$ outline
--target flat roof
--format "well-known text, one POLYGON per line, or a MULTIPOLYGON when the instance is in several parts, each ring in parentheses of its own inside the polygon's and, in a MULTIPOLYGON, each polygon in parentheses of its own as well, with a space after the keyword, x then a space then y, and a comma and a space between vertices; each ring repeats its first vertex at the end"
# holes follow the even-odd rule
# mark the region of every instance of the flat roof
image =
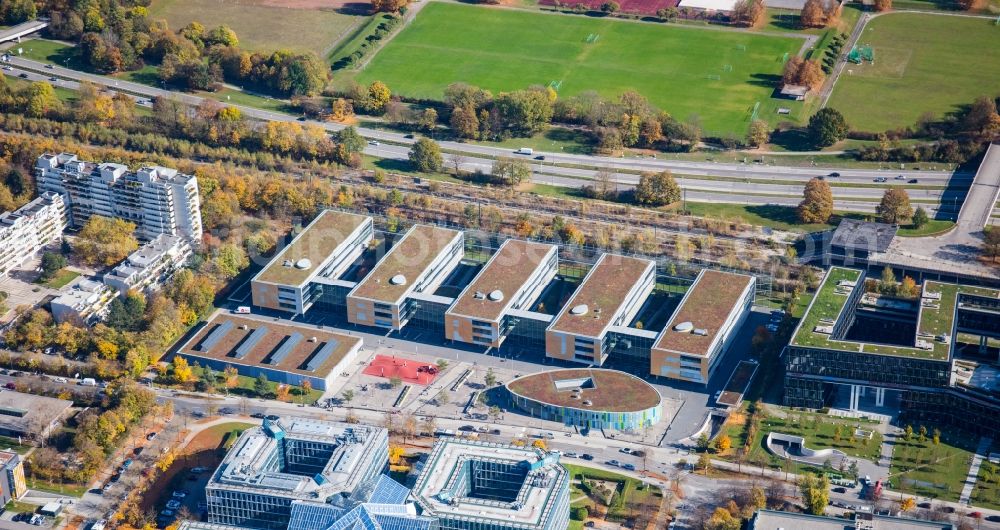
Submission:
POLYGON ((207 484, 207 489, 234 489, 297 499, 324 499, 340 492, 351 493, 365 478, 367 462, 378 457, 379 443, 386 436, 385 429, 380 427, 291 416, 283 416, 274 421, 266 419, 261 426, 254 426, 244 431, 227 453, 207 484), (330 451, 323 462, 316 454, 311 465, 322 465, 322 471, 309 475, 287 471, 284 464, 275 468, 275 454, 285 452, 287 440, 298 440, 327 445, 330 451))
POLYGON ((514 299, 514 294, 527 282, 549 252, 554 249, 555 245, 508 239, 490 259, 486 265, 460 295, 448 312, 485 320, 496 321, 500 319, 504 311, 514 299), (494 291, 500 291, 504 298, 494 301, 485 296, 477 298, 476 293, 488 295, 494 291))
POLYGON ((406 234, 401 241, 395 244, 383 258, 355 288, 348 296, 370 299, 387 303, 395 303, 412 288, 414 282, 461 232, 429 225, 415 225, 406 234), (405 282, 395 285, 389 280, 401 274, 405 282))
POLYGON ((453 439, 446 439, 436 443, 413 489, 414 498, 423 509, 423 514, 443 518, 459 518, 478 521, 502 521, 508 525, 516 524, 517 528, 540 529, 549 528, 549 521, 561 507, 555 506, 556 494, 568 478, 568 471, 558 463, 558 456, 535 448, 524 448, 500 444, 453 439), (468 465, 463 464, 469 461, 497 461, 515 465, 522 465, 531 470, 525 477, 525 483, 520 486, 516 502, 484 501, 456 495, 455 483, 464 483, 455 475, 471 472, 468 465))
POLYGON ((220 361, 237 366, 255 366, 307 376, 324 378, 346 355, 361 343, 361 338, 309 327, 239 316, 219 312, 209 322, 181 347, 177 354, 220 361), (317 337, 315 342, 310 341, 311 337, 317 337))
POLYGON ((883 223, 862 221, 854 219, 844 218, 832 234, 831 245, 852 249, 865 250, 871 252, 885 252, 894 238, 898 230, 897 226, 883 223))
POLYGON ((555 406, 576 408, 584 410, 615 412, 636 412, 646 410, 659 405, 662 400, 658 391, 647 382, 633 375, 620 371, 604 369, 565 369, 546 371, 521 377, 507 383, 508 390, 521 396, 555 406), (578 399, 574 398, 573 388, 581 388, 578 399), (584 400, 591 401, 590 407, 581 405, 584 400), (558 381, 562 387, 557 386, 558 381))
POLYGON ((629 257, 613 254, 603 254, 597 263, 588 273, 573 295, 549 328, 554 331, 597 337, 606 329, 629 293, 653 262, 649 260, 629 257), (578 315, 572 314, 571 310, 581 305, 586 306, 587 311, 578 315))
POLYGON ((750 525, 750 530, 787 530, 807 528, 811 530, 856 530, 856 519, 865 519, 871 521, 873 530, 901 530, 930 529, 950 530, 955 527, 949 522, 937 522, 914 519, 893 517, 868 514, 860 512, 855 515, 855 520, 851 520, 828 516, 766 510, 760 510, 755 515, 750 525))
POLYGON ((324 210, 277 255, 270 262, 254 279, 255 281, 286 285, 301 285, 334 251, 342 243, 362 224, 367 220, 368 216, 331 210, 324 210), (311 265, 307 268, 300 268, 295 266, 301 259, 307 259, 311 265), (284 260, 290 260, 293 266, 284 266, 284 260))
POLYGON ((739 303, 744 292, 753 281, 753 276, 703 269, 694 283, 688 290, 678 307, 662 332, 654 348, 693 355, 707 356, 718 337, 718 333, 733 312, 740 310, 739 303), (692 330, 682 332, 674 330, 674 326, 689 321, 693 326, 692 330), (704 330, 708 333, 704 335, 692 333, 694 329, 704 330))
MULTIPOLYGON (((802 319, 790 343, 795 346, 824 348, 842 351, 911 357, 935 360, 948 360, 954 336, 947 342, 936 340, 938 336, 951 335, 957 307, 959 295, 971 295, 992 298, 1000 298, 1000 290, 930 281, 924 283, 921 295, 916 335, 913 346, 864 343, 864 342, 832 339, 830 334, 816 331, 817 327, 831 327, 840 319, 850 293, 845 282, 858 282, 862 275, 861 270, 839 267, 834 267, 829 270, 802 319), (930 345, 929 349, 916 347, 917 341, 930 345)), ((864 289, 863 285, 858 284, 853 289, 864 289)))
POLYGON ((43 430, 48 428, 49 424, 59 418, 68 409, 74 405, 72 401, 8 390, 0 393, 0 410, 4 411, 0 416, 0 428, 31 434, 36 434, 32 430, 38 428, 43 430))

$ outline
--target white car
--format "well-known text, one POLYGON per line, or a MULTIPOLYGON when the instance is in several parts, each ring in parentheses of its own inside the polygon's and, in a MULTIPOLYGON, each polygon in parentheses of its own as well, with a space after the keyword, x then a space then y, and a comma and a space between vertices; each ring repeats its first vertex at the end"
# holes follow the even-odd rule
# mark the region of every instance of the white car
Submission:
POLYGON ((379 141, 375 140, 371 140, 367 143, 370 145, 374 146, 378 146, 380 145, 379 141))
POLYGON ((175 510, 179 508, 180 508, 181 504, 180 502, 175 500, 170 501, 166 503, 166 508, 168 509, 175 510))
POLYGON ((55 377, 53 380, 58 383, 66 384, 69 381, 64 377, 55 377))

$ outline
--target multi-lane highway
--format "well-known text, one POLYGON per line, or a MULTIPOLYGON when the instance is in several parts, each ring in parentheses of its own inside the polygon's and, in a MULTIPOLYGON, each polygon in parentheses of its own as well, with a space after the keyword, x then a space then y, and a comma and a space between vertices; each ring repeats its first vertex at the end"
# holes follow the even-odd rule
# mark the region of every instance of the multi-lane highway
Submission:
MULTIPOLYGON (((836 209, 872 212, 884 190, 891 185, 907 187, 914 202, 933 212, 940 208, 953 213, 960 207, 972 178, 972 174, 955 174, 950 171, 916 171, 823 167, 803 168, 767 165, 670 160, 650 158, 627 158, 559 153, 536 152, 525 158, 531 162, 535 181, 565 187, 575 187, 594 182, 599 168, 611 169, 619 189, 628 189, 636 183, 641 172, 669 170, 675 173, 689 200, 709 202, 796 205, 800 200, 804 183, 814 176, 824 176, 832 183, 836 209), (884 177, 885 182, 874 182, 884 177)), ((206 98, 199 96, 77 71, 59 66, 9 55, 6 74, 33 80, 45 80, 68 89, 78 89, 78 81, 88 81, 130 94, 144 102, 156 96, 169 97, 196 106, 206 98)), ((449 158, 459 157, 462 169, 489 171, 495 157, 516 156, 511 149, 442 140, 439 144, 449 158)), ((406 160, 410 145, 416 140, 413 136, 380 129, 359 128, 359 133, 371 140, 364 153, 380 158, 406 160)), ((234 104, 249 118, 264 121, 298 121, 320 126, 331 132, 343 129, 343 125, 322 121, 304 120, 299 116, 234 104)))

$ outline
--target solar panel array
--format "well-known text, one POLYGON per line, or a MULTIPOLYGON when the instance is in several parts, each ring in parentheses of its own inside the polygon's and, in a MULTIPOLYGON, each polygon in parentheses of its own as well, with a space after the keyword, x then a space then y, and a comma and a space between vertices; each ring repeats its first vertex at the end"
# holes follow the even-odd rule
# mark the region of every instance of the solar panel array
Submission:
POLYGON ((275 365, 280 364, 295 347, 302 341, 303 337, 302 333, 294 332, 293 334, 289 335, 280 347, 272 354, 266 364, 275 365))
POLYGON ((235 358, 242 359, 253 350, 253 349, 259 342, 262 339, 267 335, 268 331, 267 326, 261 326, 253 331, 236 350, 235 354, 235 358))
POLYGON ((335 339, 331 338, 317 351, 307 363, 305 367, 306 371, 316 371, 329 357, 336 349, 340 343, 335 339))
POLYGON ((198 348, 201 351, 209 351, 233 329, 234 325, 232 321, 227 320, 218 326, 203 340, 198 348))

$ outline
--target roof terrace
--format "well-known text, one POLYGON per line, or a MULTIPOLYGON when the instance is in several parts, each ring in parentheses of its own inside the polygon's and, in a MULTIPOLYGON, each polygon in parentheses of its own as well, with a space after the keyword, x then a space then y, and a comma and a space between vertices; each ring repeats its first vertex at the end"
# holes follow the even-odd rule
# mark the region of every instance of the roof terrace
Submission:
POLYGON ((948 360, 951 351, 953 330, 959 296, 964 294, 1000 299, 1000 291, 986 288, 928 281, 923 286, 917 323, 917 331, 913 346, 880 344, 834 339, 828 331, 840 320, 849 296, 853 289, 863 289, 864 285, 858 284, 861 274, 861 270, 835 267, 828 272, 794 335, 790 344, 794 346, 813 347, 872 354, 901 356, 935 360, 948 360))

